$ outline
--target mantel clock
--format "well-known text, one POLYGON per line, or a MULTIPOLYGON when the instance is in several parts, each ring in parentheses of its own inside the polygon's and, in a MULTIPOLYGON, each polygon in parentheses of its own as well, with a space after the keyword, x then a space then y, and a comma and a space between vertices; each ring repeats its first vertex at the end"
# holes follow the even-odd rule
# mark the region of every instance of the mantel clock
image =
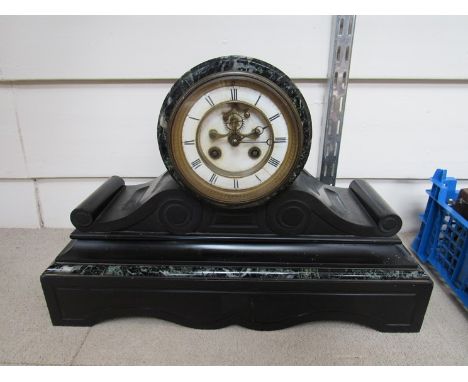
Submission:
POLYGON ((312 135, 311 117, 303 96, 286 74, 266 62, 248 57, 229 56, 209 60, 193 68, 176 81, 165 99, 158 119, 157 134, 160 152, 168 171, 147 183, 127 186, 120 176, 111 177, 71 212, 71 221, 76 229, 71 235, 71 241, 40 277, 53 325, 88 326, 110 318, 126 316, 152 316, 196 328, 213 329, 235 324, 258 330, 273 330, 313 320, 348 320, 388 332, 415 332, 420 330, 432 288, 432 281, 396 236, 402 225, 401 219, 369 183, 360 179, 353 180, 347 189, 324 184, 303 169, 310 151, 312 135))

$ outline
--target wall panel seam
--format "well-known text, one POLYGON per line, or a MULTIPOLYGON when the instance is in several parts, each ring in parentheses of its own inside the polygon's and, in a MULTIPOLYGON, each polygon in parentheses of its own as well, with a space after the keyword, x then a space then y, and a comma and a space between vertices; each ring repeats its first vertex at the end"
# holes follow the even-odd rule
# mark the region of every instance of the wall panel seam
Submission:
POLYGON ((36 208, 39 220, 39 224, 40 228, 44 228, 44 223, 42 207, 40 199, 39 188, 36 179, 32 179, 33 181, 34 190, 36 201, 36 208))
MULTIPOLYGON (((104 176, 97 176, 75 177, 72 176, 68 177, 46 177, 22 178, 0 177, 0 182, 17 181, 28 181, 39 182, 46 181, 65 180, 75 181, 98 180, 104 180, 112 176, 112 175, 107 176, 103 175, 104 176)), ((358 178, 361 179, 373 181, 380 181, 378 180, 387 181, 430 181, 430 177, 420 178, 403 178, 375 177, 361 177, 357 176, 355 177, 345 177, 343 178, 337 177, 337 180, 342 181, 350 181, 358 178)), ((132 176, 118 175, 121 177, 128 180, 139 180, 137 179, 145 180, 149 180, 154 179, 158 176, 153 177, 149 176, 132 176)), ((454 174, 453 176, 460 181, 468 181, 468 178, 458 177, 454 174)), ((159 174, 162 175, 163 173, 159 174)))
MULTIPOLYGON (((37 79, 32 78, 28 79, 0 79, 0 85, 19 85, 23 86, 34 85, 67 85, 86 84, 93 85, 120 84, 124 85, 129 84, 164 84, 171 85, 179 78, 88 78, 69 78, 57 79, 51 78, 37 79)), ((349 79, 349 83, 364 84, 372 84, 376 83, 389 84, 457 84, 464 85, 468 84, 468 78, 382 78, 378 77, 374 78, 353 78, 352 75, 349 79)), ((291 77, 294 83, 324 83, 328 82, 326 77, 295 78, 291 77)))
POLYGON ((15 85, 10 85, 13 97, 13 101, 15 117, 16 129, 20 143, 21 151, 27 177, 28 180, 32 180, 34 189, 34 196, 35 200, 37 217, 39 222, 39 227, 43 229, 44 224, 41 205, 39 197, 39 192, 36 180, 30 177, 30 173, 28 163, 21 126, 20 121, 17 103, 17 98, 15 89, 15 85))
POLYGON ((18 136, 18 137, 20 144, 22 156, 24 164, 27 177, 29 178, 30 174, 29 169, 26 153, 23 136, 20 124, 19 114, 17 104, 17 98, 15 90, 15 88, 12 84, 10 87, 12 93, 15 119, 16 129, 18 136))

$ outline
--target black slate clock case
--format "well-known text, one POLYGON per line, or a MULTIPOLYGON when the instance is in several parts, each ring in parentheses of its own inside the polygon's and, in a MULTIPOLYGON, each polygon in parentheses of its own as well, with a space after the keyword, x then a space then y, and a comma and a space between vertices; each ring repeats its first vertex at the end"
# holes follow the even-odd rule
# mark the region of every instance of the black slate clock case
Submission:
POLYGON ((53 325, 89 326, 107 319, 131 316, 152 316, 194 328, 213 329, 235 324, 258 330, 279 329, 303 322, 318 320, 343 320, 355 322, 386 332, 416 332, 420 330, 432 289, 432 282, 396 236, 401 227, 401 219, 367 182, 355 179, 347 189, 325 185, 303 170, 310 147, 310 118, 304 99, 286 75, 262 61, 240 57, 222 57, 199 65, 183 76, 171 91, 163 106, 159 121, 158 135, 161 153, 169 172, 143 185, 126 186, 122 178, 112 176, 70 214, 75 229, 68 244, 41 276, 41 282, 53 325), (287 89, 302 114, 308 141, 290 183, 262 203, 239 209, 226 208, 206 201, 183 186, 167 159, 164 133, 174 96, 214 70, 256 70, 287 89))

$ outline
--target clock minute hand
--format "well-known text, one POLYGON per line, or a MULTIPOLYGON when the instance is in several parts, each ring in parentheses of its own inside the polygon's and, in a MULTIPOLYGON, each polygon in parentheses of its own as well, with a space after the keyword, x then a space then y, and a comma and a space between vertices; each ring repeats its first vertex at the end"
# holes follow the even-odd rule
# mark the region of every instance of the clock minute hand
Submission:
POLYGON ((269 139, 265 141, 256 141, 258 140, 252 141, 243 141, 243 140, 238 143, 243 143, 260 144, 266 144, 270 146, 272 144, 272 140, 270 139, 269 139))

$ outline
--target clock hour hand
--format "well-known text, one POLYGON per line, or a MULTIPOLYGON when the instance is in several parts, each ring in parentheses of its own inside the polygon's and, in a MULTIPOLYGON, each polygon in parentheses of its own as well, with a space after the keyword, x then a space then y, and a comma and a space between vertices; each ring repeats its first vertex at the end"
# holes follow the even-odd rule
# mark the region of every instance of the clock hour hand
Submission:
POLYGON ((213 140, 219 139, 222 138, 229 136, 235 135, 237 136, 239 140, 241 140, 245 138, 257 138, 262 134, 263 130, 259 127, 253 129, 250 133, 246 134, 241 133, 236 129, 225 134, 223 134, 219 133, 216 129, 210 129, 209 132, 209 137, 213 140))
MULTIPOLYGON (((215 129, 209 129, 209 135, 210 139, 215 140, 222 138, 228 137, 229 142, 234 146, 236 146, 243 141, 244 138, 258 139, 259 137, 268 126, 258 126, 252 129, 251 133, 245 134, 240 133, 238 128, 236 125, 232 125, 232 130, 225 134, 221 134, 215 129)), ((252 143, 256 141, 244 142, 247 143, 252 143)), ((258 143, 267 143, 267 141, 263 142, 258 143)))
POLYGON ((268 126, 260 127, 262 126, 257 126, 249 133, 248 134, 244 134, 238 133, 242 138, 258 138, 268 126))
POLYGON ((269 125, 265 125, 267 126, 258 126, 254 129, 259 133, 257 134, 262 134, 265 129, 271 126, 269 125))
POLYGON ((221 134, 215 129, 210 129, 209 132, 209 137, 213 140, 214 140, 226 137, 231 133, 229 132, 225 134, 221 134))

